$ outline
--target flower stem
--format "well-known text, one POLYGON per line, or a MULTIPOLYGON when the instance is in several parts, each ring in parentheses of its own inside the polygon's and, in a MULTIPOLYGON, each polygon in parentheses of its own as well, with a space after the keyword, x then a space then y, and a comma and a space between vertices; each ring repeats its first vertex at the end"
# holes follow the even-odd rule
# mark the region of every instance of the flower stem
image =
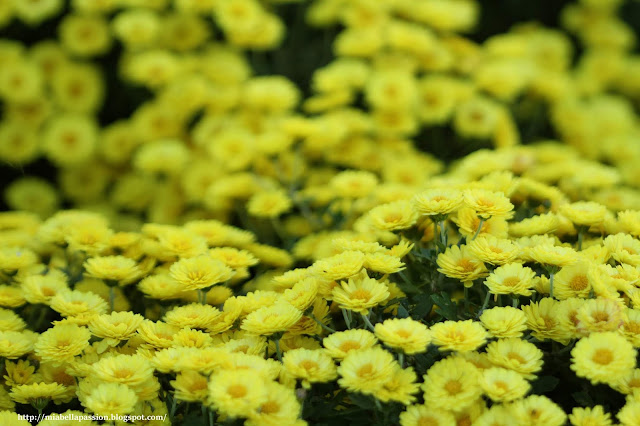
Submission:
POLYGON ((347 313, 346 309, 342 309, 342 313, 347 327, 347 329, 351 329, 351 321, 350 321, 348 313, 347 313))
POLYGON ((398 351, 398 362, 401 368, 404 368, 404 352, 400 351, 399 353, 398 351))
POLYGON ((512 305, 514 308, 518 308, 519 304, 519 298, 514 297, 512 301, 512 305))
POLYGON ((329 333, 333 333, 337 331, 329 327, 316 318, 313 313, 310 313, 309 316, 311 318, 319 325, 325 330, 331 332, 329 333))
POLYGON ((365 324, 371 331, 375 332, 375 329, 369 319, 369 314, 365 315, 366 314, 361 314, 362 317, 365 324))
POLYGON ((580 226, 579 228, 578 226, 578 234, 577 247, 577 251, 581 251, 583 242, 585 228, 584 226, 580 226))
POLYGON ((112 312, 114 311, 114 307, 115 295, 114 288, 113 286, 109 286, 109 301, 110 311, 112 312))
POLYGON ((443 250, 446 249, 447 245, 447 241, 446 224, 446 220, 442 220, 439 222, 440 226, 440 236, 441 242, 443 246, 443 250))
POLYGON ((490 290, 489 292, 488 290, 483 303, 483 304, 479 312, 479 314, 482 314, 483 312, 488 306, 491 294, 490 290))
POLYGON ((280 339, 279 337, 273 339, 275 344, 277 357, 280 362, 282 362, 282 355, 280 345, 280 339))
POLYGON ((553 298, 554 296, 554 277, 555 273, 554 272, 550 272, 549 283, 550 293, 550 297, 553 298))
POLYGON ((477 230, 476 231, 471 241, 475 240, 476 238, 479 234, 480 233, 485 220, 483 219, 485 218, 480 218, 480 219, 477 230))

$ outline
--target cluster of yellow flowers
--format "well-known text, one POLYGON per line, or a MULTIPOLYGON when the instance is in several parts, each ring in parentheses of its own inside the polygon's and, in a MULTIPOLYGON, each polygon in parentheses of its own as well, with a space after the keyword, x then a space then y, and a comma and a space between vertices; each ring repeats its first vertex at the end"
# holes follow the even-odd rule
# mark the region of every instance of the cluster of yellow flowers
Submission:
MULTIPOLYGON (((283 0, 73 0, 57 26, 58 38, 26 46, 15 40, 0 39, 0 161, 22 168, 44 156, 57 170, 57 185, 35 176, 16 179, 3 192, 10 211, 0 213, 0 354, 5 372, 0 383, 0 425, 28 425, 17 413, 47 413, 166 416, 166 420, 143 420, 136 424, 196 424, 296 425, 350 422, 354 414, 379 425, 611 425, 615 416, 623 425, 640 425, 640 375, 636 349, 640 344, 640 125, 633 107, 640 96, 640 59, 632 54, 636 35, 618 16, 621 0, 582 0, 563 9, 562 25, 582 43, 582 55, 575 59, 569 35, 529 23, 478 43, 465 36, 478 23, 479 6, 474 0, 318 0, 297 6, 311 27, 341 27, 332 47, 336 58, 312 74, 310 97, 283 75, 254 75, 247 52, 278 48, 288 34, 277 12, 283 0), (149 92, 149 97, 123 120, 101 126, 99 115, 113 83, 105 79, 98 60, 119 48, 119 78, 149 92), (494 147, 478 150, 449 165, 422 150, 424 131, 452 128, 451 138, 494 147), (548 120, 559 138, 521 146, 538 136, 521 134, 517 124, 548 120), (599 391, 612 395, 612 402, 592 399, 599 391)), ((64 0, 0 0, 0 25, 36 26, 64 12, 64 0)), ((42 420, 39 426, 61 425, 60 421, 42 420)))

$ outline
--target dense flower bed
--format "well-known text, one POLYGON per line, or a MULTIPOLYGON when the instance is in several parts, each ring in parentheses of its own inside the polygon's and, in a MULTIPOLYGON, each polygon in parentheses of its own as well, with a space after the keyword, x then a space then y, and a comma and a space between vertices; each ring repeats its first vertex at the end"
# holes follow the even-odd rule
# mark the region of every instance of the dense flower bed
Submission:
MULTIPOLYGON (((3 187, 7 211, 0 212, 0 357, 4 363, 0 389, 0 425, 27 425, 24 415, 158 416, 134 424, 359 425, 581 425, 640 424, 640 240, 640 126, 636 112, 640 93, 640 59, 634 53, 636 34, 620 17, 621 0, 584 0, 566 5, 561 14, 562 30, 528 22, 479 42, 471 38, 482 11, 474 0, 317 0, 306 2, 235 0, 0 0, 0 32, 44 35, 45 39, 27 43, 17 37, 0 39, 0 162, 30 172, 3 187), (266 70, 277 68, 282 48, 305 34, 333 51, 309 77, 309 85, 266 70)), ((37 419, 39 425, 126 424, 120 420, 37 419)))

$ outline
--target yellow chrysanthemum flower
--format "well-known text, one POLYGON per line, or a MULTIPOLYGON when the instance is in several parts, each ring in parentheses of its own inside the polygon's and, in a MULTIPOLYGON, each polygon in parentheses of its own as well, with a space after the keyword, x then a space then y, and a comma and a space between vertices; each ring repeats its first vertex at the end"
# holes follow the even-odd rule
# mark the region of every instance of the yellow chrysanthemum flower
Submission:
POLYGON ((438 271, 449 277, 458 279, 466 284, 471 283, 476 279, 486 276, 488 272, 483 262, 473 255, 465 245, 461 246, 453 245, 446 249, 444 253, 439 254, 437 259, 438 271))
POLYGON ((627 402, 623 408, 618 412, 616 416, 623 426, 627 426, 636 425, 640 419, 640 402, 636 400, 632 400, 627 402))
POLYGON ((414 209, 421 215, 435 216, 440 215, 446 215, 455 211, 463 205, 463 194, 459 190, 435 188, 417 194, 413 197, 412 201, 414 209))
POLYGON ((456 426, 456 420, 454 416, 451 412, 445 410, 424 405, 413 405, 408 407, 405 411, 400 414, 400 426, 419 426, 426 425, 449 426, 456 426))
POLYGON ((484 370, 480 377, 479 382, 485 394, 494 401, 499 402, 506 402, 515 400, 523 397, 529 390, 531 386, 527 380, 520 374, 512 370, 497 367, 484 370))
POLYGON ((52 401, 57 404, 64 402, 68 402, 70 399, 66 387, 57 383, 47 383, 41 382, 38 383, 19 385, 12 387, 10 394, 11 398, 16 402, 22 404, 33 404, 38 406, 45 405, 48 401, 52 401))
POLYGON ((231 417, 248 417, 255 413, 259 407, 267 401, 268 397, 266 392, 267 388, 262 377, 249 370, 223 371, 213 375, 210 379, 208 388, 209 392, 209 403, 221 413, 231 417))
POLYGON ((181 285, 184 291, 203 289, 218 284, 225 282, 233 276, 233 270, 220 261, 205 255, 181 259, 171 265, 169 272, 170 276, 181 285))
POLYGON ((194 402, 206 402, 208 397, 208 379, 198 372, 190 370, 185 370, 176 375, 176 378, 170 382, 175 390, 175 398, 181 401, 194 402))
POLYGON ((591 201, 580 201, 573 203, 560 205, 559 212, 570 220, 576 225, 581 226, 595 226, 599 225, 604 221, 607 211, 606 207, 598 203, 591 201))
POLYGON ((391 318, 375 325, 375 334, 385 345, 403 352, 410 355, 425 352, 431 340, 431 336, 427 326, 410 318, 391 318))
POLYGON ((89 341, 91 334, 87 328, 72 324, 64 324, 55 326, 44 332, 39 336, 35 346, 35 352, 42 360, 57 363, 61 363, 71 361, 76 356, 82 353, 83 350, 89 346, 89 341))
POLYGON ((578 376, 588 378, 593 384, 604 383, 615 383, 631 372, 635 366, 636 352, 632 344, 627 341, 623 336, 613 332, 596 332, 578 341, 571 352, 572 358, 571 369, 575 371, 578 376))
POLYGON ((434 324, 431 328, 432 343, 437 346, 441 350, 451 350, 461 352, 473 351, 483 345, 486 341, 487 337, 487 333, 483 326, 478 322, 470 320, 464 321, 446 321, 434 324))
POLYGON ((87 409, 96 414, 103 416, 110 416, 114 414, 124 415, 132 413, 138 400, 135 392, 126 385, 118 383, 100 383, 84 398, 83 404, 87 409))
POLYGON ((342 359, 352 352, 371 348, 377 344, 376 338, 370 331, 359 329, 353 329, 334 333, 333 333, 323 339, 323 345, 331 356, 337 359, 342 359))
POLYGON ((288 424, 297 425, 297 420, 301 413, 301 407, 295 393, 290 389, 277 383, 270 383, 265 383, 266 395, 266 399, 255 411, 250 414, 245 422, 247 426, 275 425, 288 424))
POLYGON ((383 231, 392 231, 406 229, 414 225, 417 219, 418 215, 413 209, 409 201, 405 200, 400 200, 377 206, 370 210, 367 214, 367 218, 370 224, 376 229, 383 231))
POLYGON ((475 211, 477 215, 484 219, 488 219, 492 217, 508 217, 513 209, 514 207, 506 196, 500 192, 495 192, 483 189, 479 189, 469 189, 464 191, 464 203, 475 211))
POLYGON ((529 397, 516 401, 509 406, 509 410, 517 424, 526 424, 544 426, 560 426, 564 424, 567 416, 561 408, 547 397, 540 395, 531 395, 529 397))
POLYGON ((479 237, 469 243, 467 247, 470 253, 483 262, 495 265, 502 265, 513 262, 519 254, 520 248, 509 240, 507 239, 499 239, 493 236, 488 235, 479 237))
POLYGON ((385 382, 389 379, 394 371, 394 366, 398 366, 390 352, 380 348, 375 347, 367 349, 351 351, 342 361, 337 370, 340 377, 338 384, 343 388, 349 391, 370 394, 374 393, 382 387, 385 382))
POLYGON ((533 379, 536 373, 542 369, 543 361, 543 352, 534 344, 518 338, 508 338, 504 339, 500 339, 489 344, 486 349, 488 360, 496 366, 503 367, 518 372, 528 379, 533 379))
POLYGON ((386 284, 375 279, 365 276, 350 278, 347 283, 342 282, 340 287, 335 287, 332 292, 333 301, 338 304, 340 308, 349 310, 366 315, 369 309, 381 303, 387 299, 389 295, 388 288, 386 284))
POLYGON ((323 350, 312 350, 301 348, 287 351, 283 357, 283 364, 288 373, 294 377, 302 380, 303 387, 309 389, 312 383, 325 383, 334 380, 337 376, 337 371, 333 360, 330 355, 323 350))
POLYGON ((569 416, 569 420, 572 426, 609 426, 613 425, 610 412, 605 412, 601 405, 597 405, 593 407, 574 407, 571 414, 569 416))
POLYGON ((249 200, 247 204, 247 211, 252 215, 258 217, 275 218, 290 210, 293 204, 288 195, 282 190, 272 190, 270 191, 264 191, 254 194, 249 200))
POLYGON ((360 272, 364 266, 365 256, 362 252, 356 251, 345 251, 336 255, 315 262, 311 267, 311 273, 319 278, 330 281, 334 281, 342 279, 346 279, 354 276, 360 272))
POLYGON ((437 362, 429 369, 424 377, 424 382, 422 386, 424 393, 425 405, 439 407, 448 411, 459 412, 465 409, 475 402, 482 395, 482 389, 479 384, 480 374, 478 370, 473 364, 458 357, 450 357, 437 362))
POLYGON ((250 333, 269 336, 275 333, 286 331, 302 318, 302 312, 288 302, 282 300, 271 306, 265 306, 249 314, 244 320, 241 325, 242 329, 250 333))
POLYGON ((484 311, 480 316, 480 320, 482 324, 488 331, 491 336, 498 338, 521 337, 527 328, 526 323, 526 316, 522 310, 507 306, 508 307, 496 307, 484 311))
POLYGON ((104 256, 100 257, 94 257, 87 260, 84 265, 86 272, 89 276, 101 279, 118 282, 124 284, 136 279, 139 275, 139 270, 134 260, 123 256, 104 256))

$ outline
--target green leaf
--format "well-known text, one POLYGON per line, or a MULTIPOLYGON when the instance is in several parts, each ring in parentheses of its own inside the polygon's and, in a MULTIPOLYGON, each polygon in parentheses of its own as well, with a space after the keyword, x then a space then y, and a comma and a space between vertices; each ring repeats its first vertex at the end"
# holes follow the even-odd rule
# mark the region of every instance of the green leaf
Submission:
POLYGON ((432 301, 437 305, 436 312, 446 319, 449 320, 457 320, 457 306, 455 302, 450 299, 449 295, 445 292, 441 292, 440 294, 433 294, 431 297, 432 301))
POLYGON ((572 394, 573 399, 581 406, 586 407, 590 407, 594 405, 595 405, 593 400, 590 396, 586 391, 582 391, 573 393, 572 394))
POLYGON ((560 381, 559 379, 553 376, 541 376, 531 383, 532 387, 532 393, 537 394, 543 394, 554 390, 560 381))
POLYGON ((433 306, 433 302, 431 296, 427 294, 420 294, 413 297, 416 304, 412 310, 412 318, 417 320, 422 319, 428 315, 431 311, 433 306))
POLYGON ((372 397, 365 395, 357 393, 349 393, 349 399, 356 405, 361 408, 366 410, 370 410, 374 409, 375 405, 374 401, 373 401, 372 397))
POLYGON ((405 318, 409 317, 409 313, 405 307, 401 305, 398 307, 397 314, 397 318, 405 318))

